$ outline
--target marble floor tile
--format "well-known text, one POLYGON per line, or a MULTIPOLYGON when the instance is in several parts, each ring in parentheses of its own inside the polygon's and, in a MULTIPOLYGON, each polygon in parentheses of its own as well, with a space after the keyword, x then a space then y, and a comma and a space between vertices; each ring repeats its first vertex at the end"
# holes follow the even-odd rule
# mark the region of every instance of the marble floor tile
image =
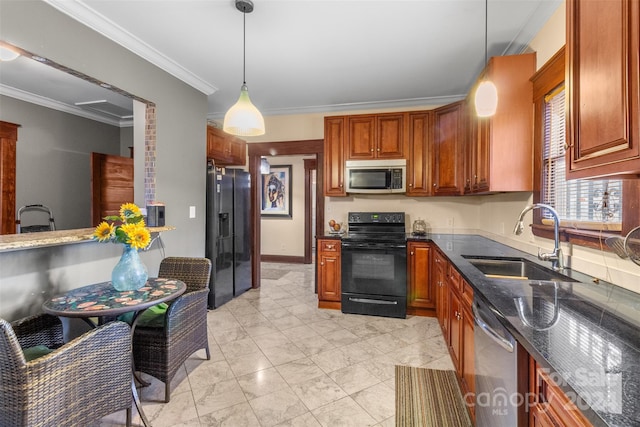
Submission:
POLYGON ((267 427, 276 425, 301 415, 308 411, 305 406, 290 388, 279 390, 269 394, 250 400, 249 402, 261 425, 267 427))
MULTIPOLYGON (((453 369, 453 365, 436 319, 416 316, 400 319, 350 314, 335 310, 317 308, 317 296, 314 291, 314 265, 262 263, 262 271, 268 273, 261 279, 261 289, 251 289, 220 307, 208 312, 207 320, 211 360, 206 360, 204 349, 194 353, 179 370, 171 382, 171 401, 164 404, 164 383, 144 374, 151 386, 139 389, 144 411, 154 427, 173 426, 193 427, 224 426, 236 427, 271 426, 289 427, 346 426, 360 427, 364 426, 395 427, 395 364, 401 364, 439 369, 453 369)), ((124 410, 95 422, 91 427, 119 427, 125 424, 124 410)), ((141 425, 140 417, 134 409, 133 425, 141 425)))
POLYGON ((395 415, 395 391, 386 386, 384 383, 379 383, 356 393, 351 396, 363 409, 377 421, 380 422, 395 415))
POLYGON ((337 401, 332 402, 311 412, 323 427, 344 427, 373 426, 378 422, 370 415, 357 403, 350 397, 348 396, 337 401))
POLYGON ((304 403, 308 410, 312 410, 347 396, 347 393, 334 381, 328 375, 322 375, 322 376, 300 383, 293 385, 292 388, 299 398, 304 403))

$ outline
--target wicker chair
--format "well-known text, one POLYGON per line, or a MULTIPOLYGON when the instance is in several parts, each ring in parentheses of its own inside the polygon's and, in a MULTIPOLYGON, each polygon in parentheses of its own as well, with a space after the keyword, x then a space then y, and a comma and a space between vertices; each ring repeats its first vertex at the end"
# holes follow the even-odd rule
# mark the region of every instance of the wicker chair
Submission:
POLYGON ((60 320, 54 316, 41 314, 10 323, 0 318, 0 426, 86 426, 109 414, 126 409, 127 426, 131 426, 132 390, 131 351, 130 327, 122 322, 115 322, 93 329, 65 344, 63 340, 63 329, 60 320), (23 350, 39 345, 46 346, 54 351, 30 361, 26 360, 23 350))
POLYGON ((195 352, 200 349, 205 349, 207 361, 210 359, 207 331, 207 302, 209 290, 208 286, 211 272, 211 261, 206 258, 168 257, 161 261, 158 277, 182 280, 187 286, 185 293, 170 303, 164 316, 164 327, 147 327, 137 326, 134 330, 133 346, 135 370, 149 374, 165 383, 165 403, 170 401, 170 382, 181 365, 195 352))

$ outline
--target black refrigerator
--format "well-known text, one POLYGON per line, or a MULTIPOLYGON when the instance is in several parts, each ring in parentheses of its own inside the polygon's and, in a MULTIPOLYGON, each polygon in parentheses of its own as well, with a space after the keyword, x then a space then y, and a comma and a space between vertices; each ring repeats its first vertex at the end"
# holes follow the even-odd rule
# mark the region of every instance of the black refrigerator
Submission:
POLYGON ((213 162, 209 161, 207 166, 206 223, 206 243, 205 256, 211 260, 213 265, 209 287, 210 291, 208 301, 209 309, 215 309, 251 288, 252 283, 250 209, 250 191, 251 183, 249 173, 241 169, 225 168, 217 168, 213 162))

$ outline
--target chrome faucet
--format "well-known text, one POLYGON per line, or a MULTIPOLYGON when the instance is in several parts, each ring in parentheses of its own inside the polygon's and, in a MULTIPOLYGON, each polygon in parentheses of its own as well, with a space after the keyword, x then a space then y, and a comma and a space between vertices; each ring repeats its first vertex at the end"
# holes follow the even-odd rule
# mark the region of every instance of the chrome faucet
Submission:
POLYGON ((559 241, 559 224, 560 222, 557 211, 550 205, 539 203, 525 207, 520 214, 514 229, 514 234, 519 235, 521 234, 524 228, 523 222, 523 218, 526 213, 531 210, 544 208, 548 210, 554 218, 554 249, 552 253, 543 253, 539 248, 538 255, 538 259, 545 261, 551 261, 552 269, 557 271, 564 269, 564 262, 562 252, 559 241))

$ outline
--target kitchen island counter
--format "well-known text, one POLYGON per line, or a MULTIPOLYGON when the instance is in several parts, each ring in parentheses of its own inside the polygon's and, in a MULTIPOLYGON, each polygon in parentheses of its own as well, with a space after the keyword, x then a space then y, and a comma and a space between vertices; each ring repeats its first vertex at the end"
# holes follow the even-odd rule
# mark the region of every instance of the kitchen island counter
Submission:
POLYGON ((474 289, 474 294, 484 300, 499 313, 499 319, 521 344, 543 367, 548 368, 551 376, 591 422, 596 426, 640 426, 640 295, 620 287, 571 270, 563 273, 578 282, 558 282, 489 278, 469 262, 466 256, 521 258, 549 268, 549 263, 541 262, 534 256, 480 236, 433 234, 430 238, 446 256, 464 278, 474 289))

